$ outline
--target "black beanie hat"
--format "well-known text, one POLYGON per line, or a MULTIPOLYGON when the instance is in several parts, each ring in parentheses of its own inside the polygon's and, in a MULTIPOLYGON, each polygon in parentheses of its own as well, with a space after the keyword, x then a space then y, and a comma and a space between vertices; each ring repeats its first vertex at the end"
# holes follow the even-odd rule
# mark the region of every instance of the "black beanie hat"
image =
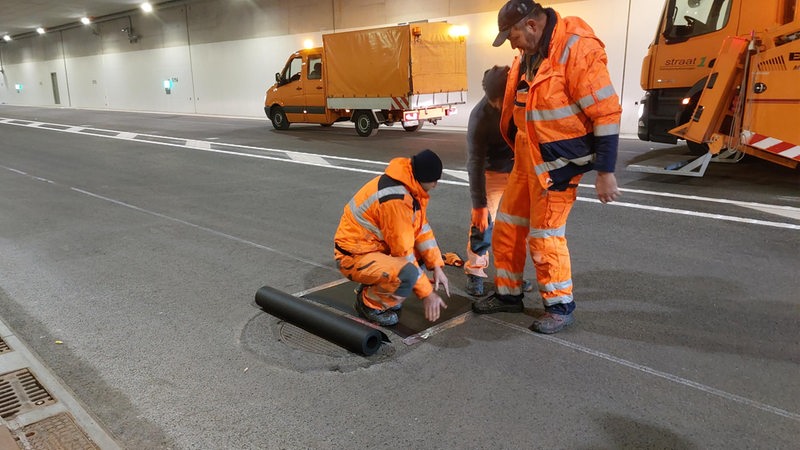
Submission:
POLYGON ((418 182, 431 182, 439 180, 441 178, 443 166, 441 160, 436 153, 428 149, 426 149, 414 155, 411 159, 413 175, 418 182))

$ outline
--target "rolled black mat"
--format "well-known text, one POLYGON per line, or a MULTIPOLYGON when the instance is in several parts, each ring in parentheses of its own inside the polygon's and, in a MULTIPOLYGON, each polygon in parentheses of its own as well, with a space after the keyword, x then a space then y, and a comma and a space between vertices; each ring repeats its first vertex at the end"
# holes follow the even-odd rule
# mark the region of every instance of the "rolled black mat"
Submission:
POLYGON ((381 331, 326 309, 309 301, 306 301, 268 286, 263 286, 255 293, 255 302, 268 313, 297 326, 344 348, 352 352, 369 356, 375 353, 379 348, 382 342, 388 341, 388 337, 381 331))

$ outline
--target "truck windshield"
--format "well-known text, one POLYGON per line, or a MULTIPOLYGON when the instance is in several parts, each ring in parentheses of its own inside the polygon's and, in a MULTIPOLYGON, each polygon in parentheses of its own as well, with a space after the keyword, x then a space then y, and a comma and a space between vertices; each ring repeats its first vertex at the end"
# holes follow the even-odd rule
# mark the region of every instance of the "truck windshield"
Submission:
POLYGON ((693 37, 717 31, 725 27, 728 23, 732 0, 668 0, 665 7, 665 22, 663 35, 667 43, 683 42, 693 37))

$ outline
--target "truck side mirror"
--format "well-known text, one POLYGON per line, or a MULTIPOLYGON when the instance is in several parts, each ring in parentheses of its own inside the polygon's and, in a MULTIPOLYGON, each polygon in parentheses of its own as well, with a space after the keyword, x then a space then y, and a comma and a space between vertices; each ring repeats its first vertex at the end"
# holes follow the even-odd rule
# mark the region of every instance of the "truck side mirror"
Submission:
POLYGON ((280 73, 276 73, 275 76, 276 83, 280 84, 281 82, 281 77, 280 73))

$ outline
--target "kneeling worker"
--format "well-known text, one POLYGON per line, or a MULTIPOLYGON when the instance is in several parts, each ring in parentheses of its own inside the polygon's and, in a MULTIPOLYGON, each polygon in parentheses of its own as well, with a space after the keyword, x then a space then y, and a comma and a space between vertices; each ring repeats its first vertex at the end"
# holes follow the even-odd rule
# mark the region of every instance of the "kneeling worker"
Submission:
POLYGON ((365 319, 383 326, 390 326, 398 323, 397 311, 402 307, 402 303, 412 292, 423 301, 426 320, 437 321, 440 315, 440 309, 447 307, 417 262, 421 260, 428 269, 432 270, 436 289, 442 284, 449 297, 449 282, 442 269, 444 263, 426 214, 429 191, 436 187, 442 173, 442 161, 432 150, 424 150, 410 158, 396 158, 391 160, 384 173, 365 184, 346 205, 334 238, 334 257, 341 272, 349 279, 362 284, 356 295, 355 310, 365 319))

